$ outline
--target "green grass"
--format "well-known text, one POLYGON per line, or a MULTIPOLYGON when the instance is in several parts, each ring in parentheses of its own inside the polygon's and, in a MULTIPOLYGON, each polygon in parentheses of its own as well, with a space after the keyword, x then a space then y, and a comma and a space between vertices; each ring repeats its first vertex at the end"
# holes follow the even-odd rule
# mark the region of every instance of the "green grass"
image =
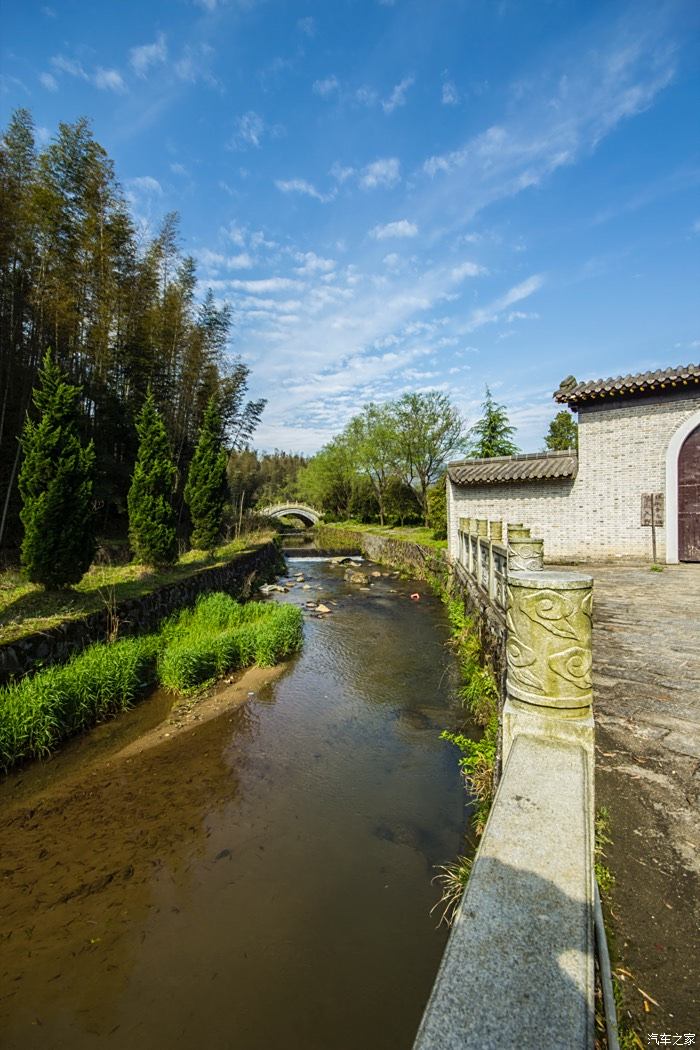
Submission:
POLYGON ((342 522, 324 523, 323 528, 376 533, 390 538, 394 538, 416 543, 436 549, 447 549, 447 540, 434 540, 433 535, 433 530, 422 526, 381 526, 377 524, 366 524, 350 519, 342 522))
POLYGON ((47 668, 0 689, 0 769, 7 770, 25 759, 46 757, 61 741, 127 709, 158 681, 173 691, 190 693, 208 684, 230 670, 252 665, 271 666, 301 648, 303 615, 297 606, 255 602, 239 604, 226 594, 216 592, 200 598, 195 607, 166 620, 159 633, 94 645, 62 666, 47 668))
POLYGON ((242 537, 218 548, 211 556, 205 552, 192 550, 183 555, 173 567, 159 572, 137 563, 115 566, 93 566, 74 588, 60 592, 45 591, 41 586, 30 583, 17 571, 0 572, 0 644, 14 641, 28 634, 49 629, 66 620, 76 619, 124 600, 138 597, 204 569, 228 562, 237 554, 272 538, 273 532, 256 532, 242 537))
POLYGON ((156 634, 137 638, 125 639, 109 644, 95 644, 63 666, 51 667, 0 690, 0 768, 6 770, 23 759, 45 757, 64 739, 126 709, 154 683, 159 638, 156 634))
POLYGON ((300 648, 303 618, 300 609, 296 606, 257 602, 240 605, 226 595, 218 593, 201 597, 194 609, 185 611, 167 621, 163 629, 164 647, 159 660, 159 679, 167 689, 184 692, 200 688, 230 670, 257 664, 261 666, 271 666, 300 648))

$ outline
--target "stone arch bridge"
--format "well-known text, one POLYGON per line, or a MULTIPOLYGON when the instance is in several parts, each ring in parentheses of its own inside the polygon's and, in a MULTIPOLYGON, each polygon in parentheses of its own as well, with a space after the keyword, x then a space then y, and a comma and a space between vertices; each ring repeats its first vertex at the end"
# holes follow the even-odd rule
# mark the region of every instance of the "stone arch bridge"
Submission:
POLYGON ((307 526, 312 526, 318 524, 322 517, 322 512, 311 506, 300 503, 290 502, 288 503, 280 503, 260 508, 259 513, 265 516, 274 518, 291 517, 298 518, 307 526))

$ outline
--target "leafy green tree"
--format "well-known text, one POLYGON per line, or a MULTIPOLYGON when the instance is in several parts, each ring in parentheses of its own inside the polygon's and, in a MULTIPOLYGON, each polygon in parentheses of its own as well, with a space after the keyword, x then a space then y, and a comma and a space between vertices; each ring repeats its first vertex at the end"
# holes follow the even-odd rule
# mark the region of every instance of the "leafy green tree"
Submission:
POLYGON ((545 438, 545 445, 548 450, 560 451, 578 448, 578 425, 568 410, 564 409, 558 412, 550 422, 549 429, 545 438))
POLYGON ((21 440, 23 460, 19 477, 19 488, 22 500, 21 519, 25 531, 22 546, 22 562, 29 579, 52 589, 58 589, 78 582, 90 566, 95 549, 94 519, 92 503, 95 454, 92 442, 83 447, 80 438, 79 388, 68 383, 48 350, 44 357, 33 399, 38 415, 36 420, 27 417, 21 440))
POLYGON ((487 385, 485 399, 482 405, 483 416, 469 431, 469 443, 468 450, 471 458, 489 458, 512 455, 518 453, 519 449, 512 439, 516 429, 510 424, 505 406, 497 405, 487 385))
POLYGON ((464 423, 460 414, 447 395, 435 390, 422 393, 406 393, 394 406, 394 417, 396 421, 398 454, 406 480, 414 485, 426 527, 429 520, 428 489, 437 479, 443 470, 449 456, 463 448, 464 423))
POLYGON ((213 551, 220 537, 224 506, 227 498, 227 454, 224 448, 222 419, 216 400, 213 396, 207 404, 199 437, 189 470, 184 493, 192 520, 193 530, 191 540, 193 547, 202 550, 213 551))
POLYGON ((357 474, 346 433, 338 435, 314 456, 297 474, 297 490, 300 498, 325 512, 329 519, 341 520, 348 517, 357 474))
POLYGON ((398 449, 395 419, 390 406, 380 406, 369 404, 350 422, 347 432, 353 461, 358 470, 370 479, 377 499, 380 524, 385 525, 385 505, 387 484, 396 467, 398 449))
POLYGON ((422 519, 421 508, 414 488, 398 475, 393 475, 387 483, 385 500, 387 519, 391 525, 418 524, 422 519))
POLYGON ((177 543, 172 498, 176 473, 164 424, 156 408, 153 395, 150 389, 135 423, 140 444, 128 496, 129 530, 130 543, 135 554, 145 565, 164 566, 174 563, 177 556, 177 543))

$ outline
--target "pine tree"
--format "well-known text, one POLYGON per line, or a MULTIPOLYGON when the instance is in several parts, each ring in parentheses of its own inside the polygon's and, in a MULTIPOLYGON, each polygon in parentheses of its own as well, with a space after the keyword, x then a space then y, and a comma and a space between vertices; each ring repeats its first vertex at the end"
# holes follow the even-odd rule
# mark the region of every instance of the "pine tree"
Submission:
POLYGON ((489 458, 512 455, 519 451, 517 446, 511 439, 516 430, 509 422, 505 406, 497 405, 487 385, 485 400, 482 405, 483 416, 469 432, 469 453, 472 458, 489 458))
POLYGON ((190 466, 184 494, 192 518, 193 530, 191 541, 194 548, 209 551, 214 549, 220 536, 223 511, 227 495, 227 481, 226 477, 227 455, 223 445, 223 430, 221 416, 216 400, 213 396, 207 403, 195 451, 190 466))
POLYGON ((22 548, 22 563, 30 580, 52 589, 58 589, 78 582, 90 566, 95 549, 94 517, 92 503, 95 454, 92 441, 85 448, 80 441, 79 388, 68 383, 48 350, 39 371, 39 383, 32 396, 38 415, 36 420, 26 419, 21 442, 24 457, 19 478, 19 488, 22 499, 21 519, 24 529, 22 548))
POLYGON ((556 451, 574 449, 578 448, 578 425, 569 412, 564 409, 557 413, 550 423, 548 432, 545 438, 545 445, 548 450, 556 451))
POLYGON ((128 496, 129 536, 132 549, 139 560, 151 566, 165 566, 175 562, 177 555, 177 543, 172 498, 176 473, 164 424, 156 408, 153 395, 150 389, 135 423, 140 443, 128 496))

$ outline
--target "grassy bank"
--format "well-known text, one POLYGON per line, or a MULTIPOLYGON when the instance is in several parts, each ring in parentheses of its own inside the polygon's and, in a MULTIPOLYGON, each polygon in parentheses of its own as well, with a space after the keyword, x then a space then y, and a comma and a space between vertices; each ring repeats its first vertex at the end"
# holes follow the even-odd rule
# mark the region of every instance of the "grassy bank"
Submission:
POLYGON ((166 620, 159 633, 93 645, 61 667, 50 667, 0 690, 0 768, 6 771, 22 760, 46 756, 63 740, 125 710, 157 682, 176 692, 189 692, 210 683, 228 671, 256 664, 269 667, 301 647, 303 613, 297 607, 255 602, 240 605, 222 592, 202 596, 194 607, 166 620))
POLYGON ((447 548, 447 541, 433 539, 433 529, 421 526, 382 526, 374 524, 364 524, 356 520, 351 519, 341 522, 323 523, 323 528, 335 528, 342 530, 371 533, 394 539, 403 540, 419 544, 428 547, 441 550, 447 548))
POLYGON ((238 554, 250 549, 258 544, 270 541, 275 533, 271 531, 251 533, 220 547, 212 554, 192 550, 181 556, 175 565, 165 570, 155 570, 141 564, 133 563, 115 566, 94 565, 75 588, 54 593, 28 581, 18 572, 11 570, 0 573, 0 644, 12 642, 26 635, 51 628, 66 620, 76 619, 124 600, 140 597, 163 586, 176 582, 199 571, 229 562, 238 554))

